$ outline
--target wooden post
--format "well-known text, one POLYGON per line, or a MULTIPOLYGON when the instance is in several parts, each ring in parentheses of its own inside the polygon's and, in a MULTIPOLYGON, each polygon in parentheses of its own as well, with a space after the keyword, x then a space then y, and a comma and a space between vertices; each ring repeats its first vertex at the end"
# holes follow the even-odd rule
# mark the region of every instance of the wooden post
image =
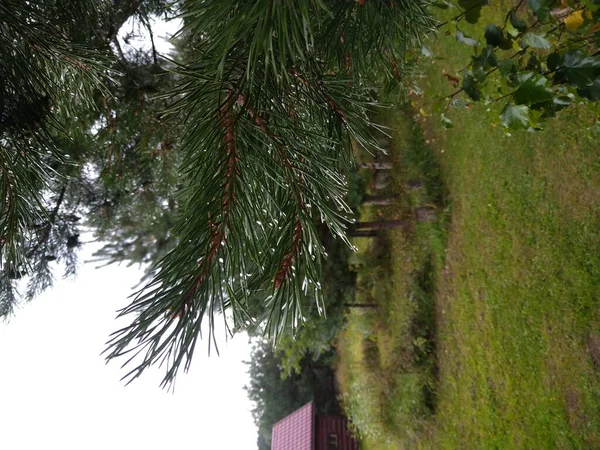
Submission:
POLYGON ((430 222, 435 221, 437 217, 435 209, 431 207, 418 207, 413 210, 413 214, 417 222, 430 222))
POLYGON ((351 307, 358 308, 377 308, 379 305, 375 303, 345 303, 344 306, 346 307, 353 308, 351 307))
POLYGON ((356 230, 349 232, 349 236, 352 237, 373 237, 377 236, 378 232, 378 230, 356 230))
POLYGON ((356 229, 359 230, 363 229, 374 230, 388 229, 397 228, 401 228, 405 229, 408 228, 408 223, 401 219, 395 220, 382 221, 360 222, 356 223, 356 229))
POLYGON ((388 205, 392 204, 393 200, 399 196, 395 193, 394 195, 388 196, 366 195, 363 198, 362 205, 388 205))
POLYGON ((364 162, 359 164, 359 168, 364 169, 386 170, 389 170, 393 168, 393 167, 392 163, 378 162, 364 162))

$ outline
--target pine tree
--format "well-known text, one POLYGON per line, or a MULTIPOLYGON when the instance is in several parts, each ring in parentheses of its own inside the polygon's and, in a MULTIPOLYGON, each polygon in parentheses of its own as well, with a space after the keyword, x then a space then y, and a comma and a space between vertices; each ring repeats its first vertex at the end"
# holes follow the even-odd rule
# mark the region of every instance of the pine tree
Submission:
POLYGON ((211 340, 216 312, 226 311, 231 329, 242 329, 258 321, 273 340, 303 321, 303 304, 306 297, 322 308, 321 267, 325 255, 320 236, 320 223, 342 241, 351 212, 343 200, 346 192, 345 172, 352 166, 351 141, 375 150, 376 146, 367 113, 375 106, 374 86, 402 81, 408 69, 404 52, 432 25, 423 2, 320 0, 246 1, 229 0, 216 2, 190 1, 181 3, 184 26, 181 33, 188 44, 183 65, 178 68, 179 84, 173 93, 178 99, 170 112, 185 115, 185 129, 181 149, 183 156, 179 220, 173 231, 177 238, 176 247, 155 266, 153 279, 120 314, 133 317, 131 325, 115 333, 109 347, 109 359, 128 354, 135 367, 126 376, 132 380, 155 362, 168 365, 164 381, 167 385, 181 367, 188 368, 205 319, 211 340))
MULTIPOLYGON (((46 231, 66 248, 78 246, 77 223, 84 205, 87 224, 109 242, 100 255, 110 260, 155 261, 149 282, 120 314, 133 317, 131 325, 115 333, 109 344, 108 359, 130 354, 134 367, 126 377, 133 379, 154 363, 167 363, 164 384, 171 383, 179 369, 188 367, 204 321, 211 340, 217 313, 224 313, 230 331, 259 325, 274 340, 303 321, 307 302, 322 310, 321 267, 326 254, 322 243, 323 229, 346 243, 346 228, 353 216, 345 201, 347 186, 346 174, 353 164, 352 143, 377 151, 368 112, 377 107, 377 91, 407 84, 410 67, 405 54, 432 25, 425 0, 281 0, 181 1, 172 6, 184 21, 178 36, 180 54, 174 61, 159 60, 155 53, 131 62, 116 45, 110 47, 122 23, 133 14, 148 25, 148 13, 166 11, 166 2, 46 0, 35 5, 11 0, 0 5, 0 78, 2 85, 1 148, 3 213, 0 224, 4 294, 15 286, 10 276, 31 273, 35 261, 65 254, 45 249, 46 231), (29 40, 16 58, 12 49, 25 29, 29 40), (42 249, 32 261, 28 248, 41 242, 42 249), (6 3, 19 13, 3 15, 6 3), (20 67, 18 75, 1 68, 20 67), (28 92, 28 98, 19 99, 18 92, 28 92), (89 175, 90 166, 102 176, 89 175), (156 236, 169 237, 161 245, 156 236), (74 155, 71 163, 62 155, 74 155)), ((8 310, 15 300, 2 294, 3 306, 8 310)))
POLYGON ((0 3, 0 279, 0 314, 8 314, 16 304, 15 280, 30 273, 35 273, 27 290, 27 297, 32 297, 52 283, 48 262, 60 257, 65 260, 68 273, 73 271, 75 266, 74 248, 78 246, 77 235, 74 229, 78 217, 66 203, 69 187, 68 177, 69 163, 63 150, 67 120, 77 116, 78 112, 91 106, 94 92, 103 89, 102 79, 108 68, 107 54, 99 44, 99 37, 93 33, 106 14, 105 4, 82 0, 75 9, 70 1, 27 2, 8 0, 0 3))
MULTIPOLYGON (((168 12, 167 3, 160 1, 138 1, 47 0, 34 2, 8 0, 0 5, 0 193, 2 201, 0 220, 0 315, 9 316, 21 297, 30 300, 53 283, 52 265, 60 261, 65 267, 65 277, 74 274, 77 268, 77 251, 83 231, 91 227, 101 239, 113 233, 125 208, 127 185, 144 186, 147 192, 145 203, 164 203, 166 187, 159 195, 151 189, 163 179, 147 175, 156 173, 163 158, 154 158, 150 165, 145 154, 155 152, 159 141, 165 134, 158 125, 147 120, 158 115, 156 101, 149 101, 151 84, 169 86, 159 65, 144 54, 115 55, 111 49, 116 43, 117 30, 133 15, 146 19, 151 14, 168 12), (28 281, 20 297, 17 292, 16 283, 25 277, 28 281), (126 168, 126 177, 114 174, 126 168), (146 144, 145 152, 139 150, 146 144)), ((167 175, 175 180, 174 170, 167 170, 167 175)))

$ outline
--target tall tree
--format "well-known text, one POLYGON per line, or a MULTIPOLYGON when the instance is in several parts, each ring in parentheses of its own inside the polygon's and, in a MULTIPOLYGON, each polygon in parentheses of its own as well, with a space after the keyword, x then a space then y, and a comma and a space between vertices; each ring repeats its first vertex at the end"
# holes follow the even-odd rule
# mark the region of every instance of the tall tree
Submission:
POLYGON ((251 359, 248 363, 249 384, 245 388, 248 396, 254 404, 252 414, 258 429, 258 450, 265 450, 270 448, 272 428, 275 423, 305 404, 310 401, 314 401, 318 414, 339 414, 339 406, 334 390, 334 376, 333 369, 321 361, 326 358, 314 360, 309 356, 302 357, 299 362, 300 370, 286 377, 282 376, 281 358, 273 349, 270 343, 262 341, 256 341, 252 350, 251 359))
POLYGON ((73 250, 77 245, 75 228, 76 216, 66 204, 69 187, 68 179, 69 163, 63 151, 62 140, 66 135, 66 121, 92 105, 94 92, 103 86, 102 80, 108 68, 108 55, 100 46, 94 44, 99 38, 95 33, 106 12, 106 2, 80 1, 75 9, 70 1, 27 2, 8 0, 0 4, 0 261, 0 314, 9 314, 17 300, 14 280, 32 272, 36 275, 30 283, 27 296, 31 297, 48 286, 52 281, 47 262, 60 256, 67 261, 67 272, 74 270, 75 260, 73 250))
MULTIPOLYGON (((169 215, 174 182, 164 183, 165 178, 175 179, 176 154, 169 153, 169 162, 164 164, 162 143, 176 141, 176 128, 170 128, 168 134, 159 119, 160 111, 165 109, 165 102, 152 99, 158 85, 162 90, 172 84, 157 58, 138 52, 123 52, 117 40, 117 32, 126 21, 134 16, 146 24, 151 14, 166 13, 169 9, 167 2, 158 0, 138 1, 45 0, 34 2, 8 0, 0 5, 0 202, 0 315, 9 315, 19 300, 15 282, 24 277, 28 278, 23 297, 30 300, 53 283, 52 265, 57 261, 64 263, 66 276, 75 273, 81 232, 91 227, 101 239, 111 238, 117 244, 105 249, 103 256, 114 259, 118 251, 114 247, 125 246, 127 211, 135 209, 133 204, 144 202, 146 218, 158 215, 149 205, 160 205, 161 216, 169 215)), ((148 236, 159 224, 135 232, 135 241, 151 242, 148 236)), ((125 256, 144 263, 139 248, 125 256)), ((161 245, 153 246, 154 253, 160 253, 161 245)))
MULTIPOLYGON (((100 255, 112 260, 158 261, 150 274, 152 279, 120 314, 133 316, 131 325, 115 333, 108 350, 109 359, 133 353, 134 367, 128 376, 135 379, 149 364, 167 362, 166 384, 170 383, 181 366, 188 367, 205 318, 211 332, 215 313, 226 310, 233 330, 260 323, 273 339, 302 322, 307 299, 322 310, 321 267, 325 253, 321 240, 320 223, 342 241, 351 215, 345 202, 346 172, 352 165, 351 141, 376 150, 367 113, 376 106, 376 86, 403 83, 411 67, 405 57, 409 48, 433 25, 426 9, 428 1, 262 0, 181 1, 172 5, 184 22, 179 34, 181 55, 174 61, 161 61, 153 51, 147 58, 130 59, 114 40, 125 19, 135 15, 147 26, 151 12, 165 12, 167 2, 134 0, 124 1, 46 0, 35 3, 8 1, 15 13, 0 15, 2 68, 17 66, 19 73, 4 68, 3 105, 17 104, 2 115, 2 238, 3 290, 12 290, 14 277, 34 271, 35 262, 64 257, 60 251, 48 252, 42 244, 33 261, 28 248, 64 229, 58 242, 71 249, 78 244, 77 218, 81 212, 99 236, 110 241, 100 255), (9 150, 8 142, 31 145, 33 136, 37 141, 31 152, 9 150), (21 52, 14 57, 19 34, 24 36, 21 52), (32 91, 27 99, 19 100, 18 93, 32 91)), ((2 303, 7 311, 15 300, 11 299, 2 303)))
POLYGON ((352 2, 344 0, 261 1, 251 2, 229 0, 216 2, 190 1, 182 2, 183 34, 191 45, 186 49, 185 62, 177 71, 182 80, 174 93, 180 98, 170 111, 187 115, 181 150, 183 154, 180 219, 173 230, 178 239, 177 247, 156 265, 154 278, 120 314, 132 317, 132 324, 116 333, 109 346, 109 359, 130 353, 135 362, 129 377, 138 377, 148 365, 163 361, 168 365, 164 383, 170 382, 182 365, 187 368, 201 331, 202 321, 207 317, 210 331, 214 314, 227 308, 234 327, 242 327, 256 320, 263 321, 268 335, 276 338, 289 327, 295 327, 303 318, 303 298, 308 296, 322 306, 321 263, 325 256, 316 223, 323 222, 338 239, 345 239, 345 228, 350 216, 344 198, 346 187, 344 175, 352 163, 351 140, 375 149, 376 143, 370 134, 367 112, 375 103, 372 87, 384 77, 397 80, 406 69, 404 50, 432 25, 423 2, 352 2), (258 306, 253 300, 258 295, 262 300, 258 306))

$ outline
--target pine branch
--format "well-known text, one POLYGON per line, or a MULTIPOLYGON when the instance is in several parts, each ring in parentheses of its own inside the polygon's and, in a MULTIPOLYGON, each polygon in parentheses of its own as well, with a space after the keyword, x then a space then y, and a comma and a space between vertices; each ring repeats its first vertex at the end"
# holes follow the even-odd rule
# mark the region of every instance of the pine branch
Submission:
POLYGON ((335 235, 346 241, 346 229, 351 211, 345 203, 346 188, 345 173, 352 164, 351 139, 371 149, 378 146, 369 129, 368 111, 376 105, 370 93, 380 80, 380 69, 402 76, 404 50, 433 24, 425 9, 425 2, 351 2, 339 0, 284 0, 262 5, 231 0, 215 2, 183 1, 182 12, 185 22, 180 34, 189 44, 176 71, 181 82, 171 95, 176 99, 168 114, 185 116, 186 130, 182 145, 180 219, 173 231, 179 242, 154 268, 152 280, 136 294, 131 304, 119 313, 133 317, 130 325, 114 333, 108 344, 107 359, 128 355, 132 369, 124 376, 131 382, 152 364, 167 364, 163 385, 170 385, 179 369, 187 370, 205 321, 210 341, 214 341, 215 314, 229 312, 235 330, 257 325, 274 339, 293 332, 304 317, 305 305, 312 304, 322 312, 321 267, 325 254, 316 222, 321 222, 335 235))
MULTIPOLYGON (((211 232, 210 244, 207 252, 203 257, 202 265, 204 266, 195 279, 192 287, 186 295, 181 308, 185 308, 193 298, 197 291, 199 286, 204 283, 218 253, 219 248, 226 239, 226 230, 230 225, 230 211, 233 207, 235 188, 234 180, 237 173, 237 160, 235 139, 234 118, 231 108, 235 100, 233 91, 230 91, 226 100, 220 110, 220 113, 222 117, 223 131, 225 139, 224 150, 227 163, 226 182, 223 190, 221 204, 221 218, 218 225, 210 224, 211 232)), ((180 311, 180 317, 184 314, 180 311)))
POLYGON ((115 39, 123 24, 131 17, 138 13, 141 4, 141 0, 113 0, 112 6, 109 14, 106 29, 101 35, 101 39, 104 43, 108 43, 115 39))

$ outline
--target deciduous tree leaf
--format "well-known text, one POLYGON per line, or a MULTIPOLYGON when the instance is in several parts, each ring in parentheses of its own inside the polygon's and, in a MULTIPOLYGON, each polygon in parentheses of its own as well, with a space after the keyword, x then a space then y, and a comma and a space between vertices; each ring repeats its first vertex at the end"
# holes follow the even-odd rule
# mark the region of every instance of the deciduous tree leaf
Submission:
POLYGON ((474 76, 472 72, 467 72, 464 77, 462 86, 466 94, 472 99, 476 101, 479 101, 481 97, 481 93, 478 86, 478 83, 474 76))
POLYGON ((578 93, 580 96, 588 99, 594 101, 600 100, 600 79, 596 79, 592 84, 583 89, 578 89, 578 93))
POLYGON ((561 96, 553 99, 553 102, 555 106, 561 109, 565 107, 570 106, 572 103, 572 99, 566 96, 561 96))
POLYGON ((488 4, 488 0, 459 0, 458 2, 459 6, 466 10, 465 19, 470 23, 475 24, 479 19, 481 15, 481 11, 482 7, 488 4))
POLYGON ((550 6, 553 2, 553 0, 527 0, 527 5, 530 9, 536 16, 540 22, 545 22, 550 16, 550 6))
POLYGON ((509 16, 510 23, 514 28, 520 32, 524 32, 527 28, 527 24, 516 15, 516 11, 514 9, 510 11, 509 16))
POLYGON ((462 31, 457 29, 456 32, 455 36, 458 42, 471 46, 476 46, 480 43, 476 40, 466 36, 464 34, 462 31))
POLYGON ((485 70, 491 67, 497 67, 498 63, 496 55, 492 46, 488 45, 482 51, 479 55, 473 57, 474 65, 474 69, 483 69, 485 70))
POLYGON ((499 67, 501 75, 505 77, 508 85, 511 86, 519 86, 522 82, 519 78, 519 69, 512 59, 507 58, 499 61, 499 67))
POLYGON ((532 105, 545 102, 551 100, 554 96, 554 91, 547 86, 547 80, 544 76, 537 74, 531 74, 519 87, 514 94, 513 97, 515 101, 518 105, 532 105))
POLYGON ((508 58, 507 58, 500 61, 499 64, 500 73, 504 76, 507 76, 511 74, 516 74, 517 72, 517 68, 515 64, 512 59, 508 58))
POLYGON ((442 113, 441 116, 441 121, 442 127, 446 129, 453 128, 454 126, 452 121, 442 113))
POLYGON ((504 126, 511 129, 527 129, 530 127, 529 108, 524 105, 514 105, 507 103, 500 115, 500 117, 504 126))
POLYGON ((534 33, 526 33, 522 38, 522 43, 530 47, 538 49, 551 49, 552 47, 551 43, 546 39, 542 36, 534 33))
POLYGON ((504 36, 498 47, 503 50, 510 50, 513 48, 513 44, 514 42, 508 33, 506 34, 508 35, 504 36))
POLYGON ((503 40, 503 34, 502 30, 499 26, 495 25, 487 25, 485 29, 485 34, 484 34, 487 44, 493 47, 500 46, 503 40))
POLYGON ((560 70, 560 74, 571 84, 576 86, 579 89, 584 89, 593 83, 596 79, 600 77, 600 59, 593 57, 584 55, 580 50, 567 52, 564 56, 563 61, 564 68, 560 70))
POLYGON ((564 20, 565 25, 568 30, 572 31, 576 30, 581 27, 584 21, 583 10, 577 10, 568 15, 564 20))
POLYGON ((562 59, 561 55, 557 52, 552 52, 548 57, 546 63, 547 61, 547 66, 550 71, 553 71, 557 69, 562 63, 562 59))
POLYGON ((481 7, 480 7, 469 10, 465 15, 465 18, 468 22, 472 24, 476 24, 478 21, 481 15, 481 7))
POLYGON ((590 11, 591 12, 595 12, 599 10, 600 8, 600 2, 599 2, 596 0, 582 0, 582 2, 590 11))

